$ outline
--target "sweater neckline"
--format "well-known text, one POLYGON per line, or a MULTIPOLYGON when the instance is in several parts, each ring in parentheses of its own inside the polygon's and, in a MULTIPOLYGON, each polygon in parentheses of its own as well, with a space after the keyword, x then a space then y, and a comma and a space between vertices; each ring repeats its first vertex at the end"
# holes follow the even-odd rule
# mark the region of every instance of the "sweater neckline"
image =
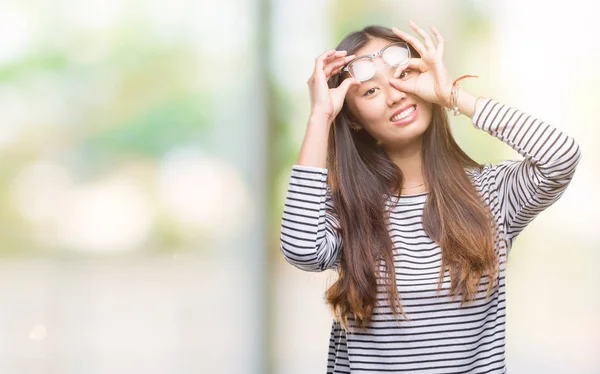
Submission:
POLYGON ((409 204, 420 203, 425 202, 429 193, 428 191, 420 193, 416 194, 404 195, 398 195, 392 194, 388 195, 388 199, 391 201, 397 201, 398 204, 409 204))

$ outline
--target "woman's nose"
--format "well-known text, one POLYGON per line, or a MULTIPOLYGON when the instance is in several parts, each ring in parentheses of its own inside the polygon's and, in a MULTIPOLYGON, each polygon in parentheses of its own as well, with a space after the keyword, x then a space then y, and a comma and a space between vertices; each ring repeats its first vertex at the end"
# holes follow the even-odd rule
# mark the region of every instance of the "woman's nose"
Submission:
POLYGON ((386 88, 387 98, 387 102, 388 106, 393 106, 404 98, 406 97, 406 93, 402 91, 399 90, 391 85, 391 83, 387 82, 386 88))

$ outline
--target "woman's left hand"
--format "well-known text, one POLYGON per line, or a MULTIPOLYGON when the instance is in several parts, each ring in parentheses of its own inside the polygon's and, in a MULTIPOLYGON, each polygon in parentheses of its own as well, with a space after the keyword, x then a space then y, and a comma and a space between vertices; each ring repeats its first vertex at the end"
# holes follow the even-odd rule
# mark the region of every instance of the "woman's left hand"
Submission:
POLYGON ((421 56, 420 58, 411 58, 408 64, 397 68, 392 79, 390 79, 390 84, 399 90, 408 93, 414 94, 427 101, 441 105, 446 107, 450 107, 450 93, 452 88, 453 80, 448 71, 443 61, 444 47, 444 39, 435 27, 431 27, 433 34, 436 36, 438 43, 436 47, 429 34, 422 29, 413 22, 409 20, 409 25, 424 41, 424 45, 415 37, 393 27, 392 31, 399 37, 412 45, 413 47, 421 56), (402 79, 397 79, 402 71, 408 69, 412 69, 421 73, 414 78, 402 79))

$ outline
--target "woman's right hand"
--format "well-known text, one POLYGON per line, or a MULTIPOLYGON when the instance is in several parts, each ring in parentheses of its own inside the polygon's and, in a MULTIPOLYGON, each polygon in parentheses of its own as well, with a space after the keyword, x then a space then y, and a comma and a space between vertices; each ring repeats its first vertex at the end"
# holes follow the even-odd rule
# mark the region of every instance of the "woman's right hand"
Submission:
POLYGON ((354 58, 354 55, 346 56, 347 51, 337 51, 333 49, 318 56, 315 61, 315 67, 312 75, 307 82, 309 89, 311 104, 311 116, 314 115, 326 118, 328 124, 332 123, 335 118, 342 108, 346 94, 351 86, 359 86, 360 82, 351 77, 346 78, 337 88, 329 88, 327 81, 333 75, 339 73, 344 66, 354 58))

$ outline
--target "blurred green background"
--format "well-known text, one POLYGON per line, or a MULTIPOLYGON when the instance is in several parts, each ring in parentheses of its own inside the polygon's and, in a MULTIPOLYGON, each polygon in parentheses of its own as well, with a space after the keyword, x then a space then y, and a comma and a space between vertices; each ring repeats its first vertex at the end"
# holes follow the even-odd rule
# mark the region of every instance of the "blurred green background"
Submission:
MULTIPOLYGON (((519 237, 509 260, 507 282, 507 364, 511 373, 600 373, 600 257, 598 175, 599 103, 600 28, 593 1, 575 0, 566 4, 504 0, 401 1, 231 0, 220 2, 181 0, 161 1, 111 0, 4 0, 0 5, 0 301, 0 373, 302 373, 325 372, 331 315, 323 301, 323 293, 335 278, 333 272, 304 273, 285 262, 279 252, 279 228, 289 174, 298 154, 310 109, 306 83, 317 55, 333 47, 350 31, 375 23, 412 32, 407 23, 410 18, 426 29, 434 24, 446 38, 446 62, 452 75, 475 74, 481 78, 462 81, 465 89, 523 110, 555 125, 579 141, 584 156, 575 177, 563 198, 538 217, 519 237)), ((512 148, 472 126, 468 117, 451 117, 453 133, 464 150, 481 163, 521 158, 512 148)))

